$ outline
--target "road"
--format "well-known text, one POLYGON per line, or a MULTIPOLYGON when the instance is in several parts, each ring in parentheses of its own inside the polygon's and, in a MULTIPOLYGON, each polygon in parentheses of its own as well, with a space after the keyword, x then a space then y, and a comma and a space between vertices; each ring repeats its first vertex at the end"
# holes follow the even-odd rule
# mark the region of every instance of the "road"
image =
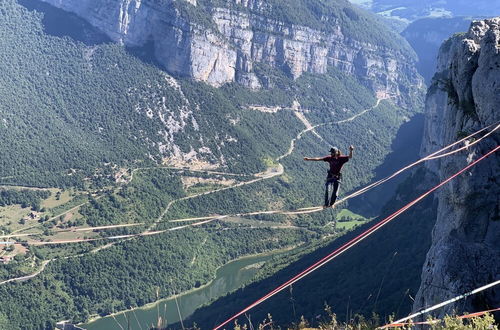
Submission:
POLYGON ((39 275, 52 260, 53 259, 49 259, 42 262, 41 268, 34 273, 29 275, 19 277, 10 279, 0 282, 0 286, 1 285, 12 282, 19 282, 26 281, 39 275))
MULTIPOLYGON (((264 214, 272 214, 295 215, 322 211, 323 207, 312 207, 285 211, 281 210, 273 211, 259 211, 230 215, 194 218, 179 219, 171 220, 173 222, 194 221, 198 222, 158 231, 151 231, 160 222, 174 203, 239 187, 270 179, 284 174, 284 166, 279 162, 292 154, 295 149, 296 141, 300 140, 304 134, 311 131, 323 142, 327 143, 315 130, 317 127, 334 124, 339 124, 352 121, 379 106, 380 102, 388 97, 377 98, 376 104, 344 120, 336 121, 314 125, 309 124, 305 117, 299 117, 306 127, 290 142, 290 146, 284 154, 275 159, 278 164, 277 167, 268 168, 266 171, 259 173, 253 175, 254 179, 238 183, 234 185, 180 198, 170 202, 151 226, 144 232, 137 234, 123 235, 105 238, 68 240, 51 242, 38 242, 28 243, 31 245, 49 245, 79 243, 88 241, 132 239, 137 237, 155 235, 170 231, 178 230, 190 227, 198 226, 231 216, 246 216, 264 214)), ((15 281, 23 281, 28 280, 38 275, 44 270, 46 265, 54 259, 43 261, 41 268, 36 272, 30 275, 11 279, 1 282, 0 285, 15 281)), ((192 170, 175 167, 162 167, 171 169, 210 173, 214 174, 243 176, 244 175, 222 172, 198 170, 192 170)), ((78 228, 74 231, 81 231, 99 229, 106 229, 137 225, 141 224, 126 224, 122 225, 114 225, 91 228, 78 228)), ((50 219, 51 220, 77 209, 89 202, 85 202, 70 209, 50 219)), ((116 242, 112 242, 95 249, 90 253, 95 253, 104 249, 112 247, 116 242)), ((131 173, 131 179, 133 178, 133 174, 140 169, 134 169, 131 173)), ((143 171, 151 168, 142 168, 143 171)), ((102 195, 95 199, 101 199, 102 195)), ((294 229, 293 225, 288 228, 294 229)))

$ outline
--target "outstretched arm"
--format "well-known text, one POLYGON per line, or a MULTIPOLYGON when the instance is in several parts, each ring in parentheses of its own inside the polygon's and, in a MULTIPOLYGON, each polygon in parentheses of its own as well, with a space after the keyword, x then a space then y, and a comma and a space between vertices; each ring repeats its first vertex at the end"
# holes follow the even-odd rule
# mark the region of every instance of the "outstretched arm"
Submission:
POLYGON ((351 144, 349 147, 349 153, 348 157, 350 160, 353 156, 353 152, 354 148, 351 144))
POLYGON ((304 160, 307 161, 321 161, 324 159, 322 158, 314 158, 304 157, 304 160))

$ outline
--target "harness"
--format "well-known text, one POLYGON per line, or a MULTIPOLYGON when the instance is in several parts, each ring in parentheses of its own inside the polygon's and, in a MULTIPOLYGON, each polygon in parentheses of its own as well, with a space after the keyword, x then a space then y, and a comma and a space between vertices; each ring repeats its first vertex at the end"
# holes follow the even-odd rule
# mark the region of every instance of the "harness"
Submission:
POLYGON ((340 173, 336 174, 332 173, 329 169, 329 171, 327 171, 327 180, 333 179, 337 179, 335 180, 340 181, 342 178, 342 174, 340 173))

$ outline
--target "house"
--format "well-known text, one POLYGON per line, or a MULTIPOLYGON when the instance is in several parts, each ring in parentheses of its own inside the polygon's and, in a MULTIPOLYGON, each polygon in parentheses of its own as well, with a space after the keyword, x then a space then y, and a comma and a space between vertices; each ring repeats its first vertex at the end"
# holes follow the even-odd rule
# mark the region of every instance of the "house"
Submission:
POLYGON ((13 256, 0 256, 0 263, 3 264, 8 264, 13 258, 13 256))

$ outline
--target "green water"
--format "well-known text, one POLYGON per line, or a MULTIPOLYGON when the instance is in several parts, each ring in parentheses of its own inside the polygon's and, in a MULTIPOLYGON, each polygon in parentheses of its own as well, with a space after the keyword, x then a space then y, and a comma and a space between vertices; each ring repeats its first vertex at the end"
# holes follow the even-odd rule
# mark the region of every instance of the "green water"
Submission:
MULTIPOLYGON (((182 319, 184 319, 189 316, 199 307, 229 292, 236 290, 253 277, 258 270, 261 263, 266 261, 275 254, 264 254, 242 258, 231 262, 219 268, 216 274, 216 278, 208 285, 192 291, 182 294, 177 297, 177 301, 182 319)), ((81 326, 82 327, 89 330, 99 330, 126 329, 149 329, 152 324, 156 324, 159 315, 170 324, 180 321, 175 299, 171 298, 162 301, 157 305, 147 308, 124 312, 114 317, 109 316, 81 326), (117 324, 120 323, 121 327, 117 324)))

